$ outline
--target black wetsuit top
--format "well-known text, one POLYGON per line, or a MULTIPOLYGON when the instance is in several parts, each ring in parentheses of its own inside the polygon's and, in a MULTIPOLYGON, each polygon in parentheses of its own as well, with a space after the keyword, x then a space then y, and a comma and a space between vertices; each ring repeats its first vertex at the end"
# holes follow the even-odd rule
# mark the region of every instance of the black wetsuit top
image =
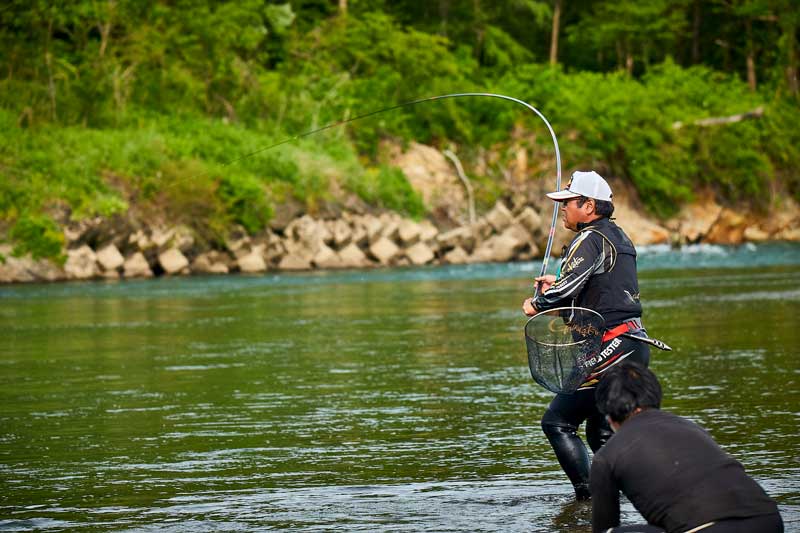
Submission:
POLYGON ((777 505, 754 480, 746 474, 742 465, 722 450, 704 429, 684 418, 656 409, 649 409, 634 415, 621 425, 619 430, 594 456, 590 476, 593 510, 592 522, 594 533, 619 525, 619 491, 623 492, 648 522, 664 529, 669 533, 682 532, 715 520, 751 517, 778 513, 777 505))
POLYGON ((546 292, 539 295, 534 302, 537 312, 570 305, 592 309, 603 316, 607 328, 611 328, 631 318, 641 317, 642 309, 639 299, 635 248, 625 233, 609 218, 602 218, 587 224, 581 224, 577 235, 562 255, 560 271, 557 280, 546 292))

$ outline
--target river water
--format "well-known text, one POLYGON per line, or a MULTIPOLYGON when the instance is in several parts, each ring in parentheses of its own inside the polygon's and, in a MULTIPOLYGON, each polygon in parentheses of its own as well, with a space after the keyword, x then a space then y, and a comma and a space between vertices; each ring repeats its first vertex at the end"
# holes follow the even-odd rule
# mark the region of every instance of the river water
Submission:
MULTIPOLYGON (((522 263, 348 272, 161 279, 128 282, 9 286, 0 288, 0 531, 471 531, 588 532, 590 507, 573 502, 571 490, 538 426, 551 395, 532 382, 527 369, 520 307, 540 264, 522 263)), ((648 331, 672 345, 674 352, 654 351, 652 365, 665 389, 664 408, 701 423, 779 503, 788 531, 800 531, 800 454, 797 443, 800 415, 800 246, 766 245, 735 248, 644 249, 640 254, 640 282, 648 331)), ((623 522, 641 521, 639 514, 625 501, 623 522)))

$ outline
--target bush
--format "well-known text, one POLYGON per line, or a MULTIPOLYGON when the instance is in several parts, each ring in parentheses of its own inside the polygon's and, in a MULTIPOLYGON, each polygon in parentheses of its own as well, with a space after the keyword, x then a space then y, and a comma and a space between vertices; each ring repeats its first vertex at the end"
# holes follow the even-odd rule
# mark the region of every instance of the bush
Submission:
POLYGON ((359 180, 353 180, 349 185, 368 203, 374 204, 417 218, 424 216, 425 210, 421 197, 411 186, 402 171, 396 168, 385 166, 368 169, 359 180))
MULTIPOLYGON (((529 66, 503 79, 501 85, 534 103, 542 102, 540 110, 552 121, 562 145, 562 158, 568 168, 592 166, 633 183, 645 204, 655 215, 666 216, 673 214, 699 185, 709 185, 716 189, 721 198, 731 201, 746 199, 758 203, 768 199, 769 183, 776 173, 769 159, 769 143, 764 134, 765 130, 789 127, 785 122, 778 127, 775 115, 768 121, 753 121, 713 127, 693 126, 697 119, 747 112, 758 106, 760 97, 749 92, 743 82, 701 67, 684 69, 667 60, 638 81, 622 73, 605 74, 591 73, 565 74, 559 70, 540 66, 529 66)), ((778 149, 789 160, 797 153, 786 142, 778 149)))
POLYGON ((9 235, 15 243, 13 254, 18 257, 29 253, 34 259, 51 258, 63 263, 62 249, 64 242, 64 238, 60 229, 52 219, 43 215, 33 215, 25 213, 17 219, 10 231, 9 235))

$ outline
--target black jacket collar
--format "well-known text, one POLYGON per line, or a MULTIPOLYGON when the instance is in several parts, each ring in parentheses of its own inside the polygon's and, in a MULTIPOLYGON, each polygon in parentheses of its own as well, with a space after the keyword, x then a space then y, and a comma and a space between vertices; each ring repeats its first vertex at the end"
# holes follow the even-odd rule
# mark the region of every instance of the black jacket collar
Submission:
POLYGON ((603 217, 596 219, 589 222, 581 222, 577 223, 577 229, 579 232, 594 225, 600 225, 604 221, 609 221, 608 217, 603 217))

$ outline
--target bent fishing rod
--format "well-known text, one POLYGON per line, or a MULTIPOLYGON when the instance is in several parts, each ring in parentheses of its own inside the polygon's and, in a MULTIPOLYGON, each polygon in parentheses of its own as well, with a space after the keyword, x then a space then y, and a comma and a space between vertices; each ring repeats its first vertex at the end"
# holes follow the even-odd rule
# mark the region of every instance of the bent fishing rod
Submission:
MULTIPOLYGON (((223 166, 227 166, 281 146, 318 133, 387 112, 428 102, 458 98, 494 98, 509 101, 521 105, 536 115, 543 121, 549 132, 554 146, 556 161, 556 191, 561 190, 561 157, 557 138, 549 121, 538 109, 526 102, 511 96, 493 93, 468 92, 466 93, 453 93, 422 98, 404 102, 384 108, 372 111, 350 118, 330 123, 315 129, 309 130, 248 153, 240 157, 224 163, 223 166)), ((552 217, 539 277, 546 273, 551 253, 558 218, 559 201, 554 201, 552 217)), ((670 347, 660 340, 624 334, 623 335, 652 345, 660 349, 670 351, 670 347)), ((533 299, 538 296, 541 284, 535 283, 533 299)))
MULTIPOLYGON (((454 98, 476 97, 495 98, 513 102, 524 107, 538 116, 545 124, 551 136, 554 146, 556 161, 556 191, 561 189, 561 157, 558 142, 552 126, 543 114, 537 109, 528 103, 510 96, 492 93, 467 92, 469 93, 454 93, 422 98, 405 102, 381 109, 369 112, 347 119, 335 122, 301 133, 248 153, 240 157, 227 162, 222 165, 224 167, 278 147, 315 134, 320 132, 380 114, 423 103, 454 98)), ((549 233, 539 277, 543 276, 547 269, 558 219, 559 203, 555 200, 549 233)), ((534 298, 539 294, 540 283, 535 283, 534 298)))
MULTIPOLYGON (((538 109, 526 102, 511 96, 493 93, 469 92, 465 93, 453 93, 422 98, 408 101, 384 108, 372 111, 350 118, 330 123, 315 129, 309 130, 248 153, 238 158, 226 162, 222 166, 227 166, 281 146, 318 133, 370 117, 402 108, 439 100, 472 97, 495 98, 513 102, 524 107, 539 117, 544 123, 547 128, 553 142, 556 160, 556 191, 561 190, 561 157, 557 138, 549 121, 538 109)), ((548 237, 539 276, 540 277, 546 273, 551 253, 558 218, 559 202, 555 200, 548 237)), ((622 334, 626 337, 650 344, 662 350, 671 351, 670 347, 660 340, 628 334, 622 334)), ((536 283, 533 298, 538 296, 541 284, 536 283)))

